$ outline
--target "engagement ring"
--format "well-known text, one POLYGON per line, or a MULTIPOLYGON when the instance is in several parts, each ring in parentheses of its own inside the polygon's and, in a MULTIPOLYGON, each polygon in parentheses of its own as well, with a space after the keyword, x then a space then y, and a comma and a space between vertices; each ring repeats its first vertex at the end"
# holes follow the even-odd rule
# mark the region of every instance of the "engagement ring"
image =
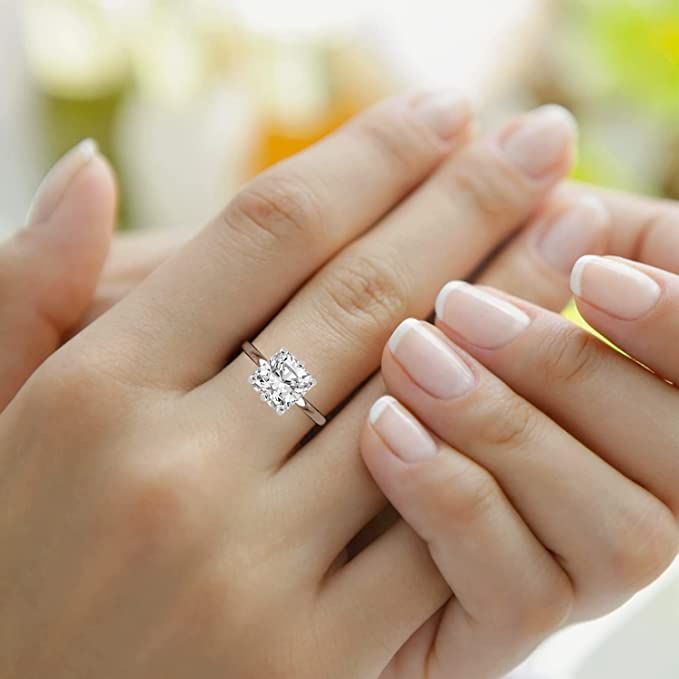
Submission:
POLYGON ((242 346, 243 352, 258 366, 248 379, 254 390, 260 395, 260 399, 269 405, 278 415, 282 415, 295 405, 302 409, 307 416, 320 427, 326 423, 326 419, 305 397, 306 393, 318 383, 306 369, 303 363, 285 348, 279 349, 269 360, 250 342, 245 341, 242 346))

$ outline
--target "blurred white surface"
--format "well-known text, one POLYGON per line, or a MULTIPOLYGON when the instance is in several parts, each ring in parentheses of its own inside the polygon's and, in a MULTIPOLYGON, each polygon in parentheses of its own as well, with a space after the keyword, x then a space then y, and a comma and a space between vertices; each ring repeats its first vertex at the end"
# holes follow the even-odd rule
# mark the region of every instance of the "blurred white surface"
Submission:
MULTIPOLYGON (((305 0, 199 0, 195 7, 223 5, 239 12, 255 28, 266 31, 316 31, 351 24, 351 29, 365 34, 392 63, 393 68, 408 83, 418 87, 454 86, 469 95, 481 105, 511 89, 522 69, 527 69, 552 3, 536 0, 477 0, 473 3, 457 0, 442 3, 435 0, 379 2, 369 0, 320 3, 305 0)), ((235 178, 226 161, 238 155, 249 132, 247 104, 234 94, 217 91, 208 101, 189 101, 173 107, 173 102, 133 99, 128 102, 117 131, 121 162, 132 178, 130 196, 139 226, 195 228, 219 208, 234 187, 235 178)), ((22 2, 0 0, 0 80, 5 104, 0 110, 0 234, 19 225, 44 168, 44 151, 37 131, 35 103, 26 81, 19 17, 22 2)), ((121 11, 129 6, 141 12, 139 3, 128 0, 116 0, 110 4, 121 11)))

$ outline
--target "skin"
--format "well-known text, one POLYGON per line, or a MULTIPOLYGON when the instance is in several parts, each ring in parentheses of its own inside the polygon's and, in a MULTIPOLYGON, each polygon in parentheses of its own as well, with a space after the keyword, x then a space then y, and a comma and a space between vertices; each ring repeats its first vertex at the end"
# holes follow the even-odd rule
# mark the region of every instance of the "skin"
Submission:
POLYGON ((243 337, 251 336, 268 353, 272 340, 292 346, 324 380, 314 391, 316 405, 330 412, 378 366, 381 344, 405 313, 429 308, 434 290, 453 272, 467 273, 529 216, 568 169, 573 131, 564 123, 560 152, 541 178, 526 178, 499 152, 499 136, 535 118, 522 118, 466 147, 468 125, 443 138, 405 97, 376 107, 319 145, 268 172, 246 187, 214 222, 142 282, 131 294, 55 352, 34 372, 0 417, 0 462, 5 511, 0 519, 2 604, 0 647, 9 676, 185 676, 189 671, 204 676, 376 677, 411 634, 447 600, 448 589, 413 531, 386 531, 379 548, 348 563, 336 556, 385 503, 361 464, 355 440, 344 438, 341 421, 367 401, 365 391, 311 445, 297 449, 310 424, 300 411, 269 420, 270 432, 260 423, 271 414, 252 397, 245 379, 253 367, 236 351, 243 337), (337 361, 351 358, 357 342, 365 349, 340 375, 337 361), (338 468, 332 460, 343 447, 346 461, 338 468), (312 331, 300 336, 299 322, 312 331), (325 459, 325 474, 315 468, 325 459))
MULTIPOLYGON (((628 260, 617 259, 646 274, 659 285, 660 297, 651 310, 633 319, 623 319, 583 299, 576 284, 577 306, 587 321, 631 355, 632 361, 557 314, 488 287, 483 292, 525 312, 529 324, 510 340, 491 348, 468 331, 469 321, 437 317, 436 327, 424 322, 415 323, 414 333, 426 333, 448 346, 473 374, 473 385, 459 396, 440 398, 415 377, 433 357, 429 347, 412 360, 403 350, 404 340, 384 350, 381 375, 394 399, 388 405, 432 438, 435 455, 418 458, 397 454, 380 419, 366 423, 361 443, 364 461, 387 498, 428 545, 429 553, 455 594, 444 610, 409 643, 421 656, 415 667, 434 678, 455 675, 470 677, 499 676, 539 642, 546 629, 597 617, 613 610, 660 575, 674 561, 679 549, 679 472, 675 414, 679 396, 674 385, 679 374, 676 352, 679 310, 679 276, 628 260)), ((383 676, 410 676, 414 654, 400 651, 383 676)))
MULTIPOLYGON (((384 507, 385 500, 361 464, 356 442, 365 411, 383 388, 378 378, 366 384, 311 443, 296 449, 310 424, 297 412, 261 427, 268 412, 249 399, 244 380, 251 368, 241 356, 222 368, 244 337, 265 326, 256 344, 267 352, 286 342, 324 379, 312 399, 325 411, 340 403, 376 368, 382 343, 405 314, 427 312, 434 292, 447 277, 466 274, 506 235, 542 205, 541 218, 486 266, 482 275, 492 282, 514 270, 509 291, 546 279, 552 300, 566 296, 567 277, 546 267, 534 253, 543 217, 559 206, 543 201, 567 168, 570 149, 540 182, 518 177, 497 154, 495 134, 460 151, 463 138, 442 144, 410 117, 409 101, 379 107, 331 139, 258 179, 218 219, 107 314, 84 330, 41 366, 1 416, 0 476, 8 510, 0 521, 0 548, 10 556, 0 566, 4 626, 0 625, 0 648, 9 662, 9 676, 96 676, 185 676, 189 671, 206 676, 418 676, 429 668, 433 642, 453 650, 461 639, 437 634, 443 606, 450 596, 448 576, 410 526, 398 522, 347 564, 343 546, 384 507), (299 193, 294 181, 347 166, 352 177, 333 177, 331 185, 353 180, 354 212, 331 195, 299 193), (326 357, 341 359, 349 340, 364 347, 364 356, 339 374, 326 357), (395 157, 409 159, 393 173, 356 173, 383 160, 393 169, 395 157), (262 271, 279 265, 270 259, 273 242, 289 263, 262 282, 262 271), (384 273, 393 269, 412 283, 406 294, 384 273), (378 251, 394 257, 380 270, 372 259, 378 251), (413 239, 413 220, 428 237, 413 239), (406 194, 408 198, 381 220, 377 219, 406 194), (298 317, 311 332, 298 336, 298 317), (242 289, 258 291, 243 301, 242 289), (40 632, 40 649, 30 641, 40 632)), ((533 608, 531 597, 524 608, 530 643, 554 629, 558 615, 533 608)), ((513 648, 501 645, 502 665, 512 664, 530 644, 522 637, 513 648)), ((488 676, 483 661, 470 652, 474 676, 488 676)))
MULTIPOLYGON (((0 246, 0 315, 2 319, 2 351, 0 355, 0 411, 8 403, 35 368, 59 347, 70 328, 79 323, 90 308, 110 246, 115 216, 116 192, 112 171, 103 158, 97 157, 83 166, 67 187, 59 186, 56 196, 51 192, 44 196, 42 206, 48 208, 47 213, 34 209, 26 226, 0 246), (63 189, 68 200, 59 202, 63 189)), ((62 160, 67 165, 73 165, 73 155, 62 160)))

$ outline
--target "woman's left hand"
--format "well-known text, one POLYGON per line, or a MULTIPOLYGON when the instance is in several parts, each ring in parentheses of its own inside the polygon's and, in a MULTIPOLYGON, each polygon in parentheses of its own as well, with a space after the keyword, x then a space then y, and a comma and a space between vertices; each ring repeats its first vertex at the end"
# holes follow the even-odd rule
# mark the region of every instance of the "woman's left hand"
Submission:
POLYGON ((586 256, 576 262, 570 283, 581 313, 589 323, 636 360, 631 360, 556 314, 491 289, 454 281, 443 288, 437 302, 437 327, 410 318, 396 330, 383 354, 382 373, 390 393, 376 402, 362 437, 363 456, 378 485, 411 527, 427 542, 431 556, 455 595, 449 605, 427 623, 396 656, 385 677, 410 677, 426 668, 431 679, 453 676, 468 678, 498 676, 526 655, 549 629, 608 613, 660 575, 676 557, 679 543, 679 348, 679 275, 621 258, 586 256))

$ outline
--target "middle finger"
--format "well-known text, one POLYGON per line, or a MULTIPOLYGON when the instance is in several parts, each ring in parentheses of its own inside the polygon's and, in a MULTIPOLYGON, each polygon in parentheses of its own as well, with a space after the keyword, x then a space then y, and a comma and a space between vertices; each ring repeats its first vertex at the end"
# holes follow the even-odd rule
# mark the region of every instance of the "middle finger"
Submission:
MULTIPOLYGON (((464 276, 533 211, 553 185, 561 179, 570 167, 575 126, 570 115, 561 108, 548 106, 512 120, 501 129, 472 144, 442 166, 429 180, 372 230, 350 246, 319 272, 264 330, 254 343, 268 356, 284 345, 306 362, 320 382, 309 398, 322 412, 332 410, 377 368, 382 346, 394 327, 407 315, 423 316, 430 312, 435 291, 453 273, 464 276)), ((255 449, 262 451, 258 464, 277 467, 300 438, 309 430, 311 422, 297 409, 286 416, 283 424, 260 425, 266 414, 250 397, 232 403, 232 416, 255 449)), ((204 400, 203 408, 213 409, 223 393, 238 393, 253 365, 243 355, 220 374, 197 390, 196 397, 204 400)))

